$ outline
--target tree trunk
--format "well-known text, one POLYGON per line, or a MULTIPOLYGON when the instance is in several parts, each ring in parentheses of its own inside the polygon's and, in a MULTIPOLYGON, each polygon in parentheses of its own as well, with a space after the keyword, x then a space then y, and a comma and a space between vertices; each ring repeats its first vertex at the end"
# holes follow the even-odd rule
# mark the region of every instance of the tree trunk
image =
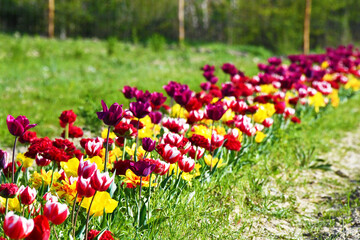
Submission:
POLYGON ((304 34, 303 38, 304 46, 303 50, 304 54, 309 54, 310 44, 310 26, 311 10, 312 0, 305 0, 306 2, 304 20, 304 34))
POLYGON ((179 29, 179 44, 182 45, 185 39, 185 35, 184 20, 184 0, 178 0, 178 4, 179 6, 178 11, 179 29))
POLYGON ((54 36, 54 28, 55 10, 55 0, 49 0, 48 5, 48 36, 49 38, 53 38, 54 36))

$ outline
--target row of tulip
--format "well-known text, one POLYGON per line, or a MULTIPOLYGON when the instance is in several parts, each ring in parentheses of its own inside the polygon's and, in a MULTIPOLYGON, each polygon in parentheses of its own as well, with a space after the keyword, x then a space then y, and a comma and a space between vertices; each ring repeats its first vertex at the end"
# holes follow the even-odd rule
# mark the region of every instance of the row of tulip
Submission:
POLYGON ((113 239, 120 236, 119 224, 129 223, 136 228, 136 234, 162 221, 153 209, 165 201, 176 201, 184 188, 191 188, 194 182, 206 182, 223 169, 237 166, 246 151, 257 151, 267 146, 266 142, 277 129, 287 127, 290 123, 299 124, 305 112, 317 112, 330 105, 337 107, 341 98, 352 94, 360 88, 360 51, 350 46, 341 46, 336 49, 328 48, 324 54, 289 56, 290 64, 283 64, 281 58, 273 57, 268 59, 268 64, 258 64, 260 73, 252 77, 246 76, 233 65, 226 62, 220 69, 231 79, 220 85, 214 66, 206 65, 201 69, 206 80, 200 86, 202 91, 194 92, 186 85, 170 81, 164 88, 170 99, 169 106, 163 93, 138 90, 134 87, 126 86, 121 91, 130 102, 127 109, 116 102, 109 107, 102 101, 102 110, 96 114, 106 127, 99 138, 83 138, 82 129, 74 125, 77 115, 71 110, 64 111, 59 118, 60 125, 64 130, 60 137, 52 140, 47 137, 38 138, 36 132, 28 130, 34 127, 25 116, 7 117, 7 124, 9 131, 15 139, 11 158, 6 151, 0 151, 1 184, 0 189, 0 217, 3 221, 3 234, 12 239, 50 239, 50 231, 55 238, 84 239, 113 239), (17 141, 28 145, 26 153, 16 153, 17 141))

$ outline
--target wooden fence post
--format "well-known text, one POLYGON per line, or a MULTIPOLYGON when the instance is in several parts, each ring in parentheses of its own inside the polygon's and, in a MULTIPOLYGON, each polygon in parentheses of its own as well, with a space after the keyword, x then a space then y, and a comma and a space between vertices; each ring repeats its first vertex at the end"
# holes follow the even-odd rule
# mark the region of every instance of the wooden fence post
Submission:
POLYGON ((303 50, 304 54, 309 54, 310 44, 310 28, 311 10, 312 0, 305 0, 306 2, 304 20, 304 27, 303 44, 304 42, 303 50))
POLYGON ((178 11, 179 29, 179 44, 181 47, 185 39, 185 35, 184 18, 184 0, 178 0, 178 11))
POLYGON ((55 13, 55 0, 49 0, 48 3, 48 36, 49 38, 53 38, 54 36, 54 31, 55 25, 54 27, 55 13))

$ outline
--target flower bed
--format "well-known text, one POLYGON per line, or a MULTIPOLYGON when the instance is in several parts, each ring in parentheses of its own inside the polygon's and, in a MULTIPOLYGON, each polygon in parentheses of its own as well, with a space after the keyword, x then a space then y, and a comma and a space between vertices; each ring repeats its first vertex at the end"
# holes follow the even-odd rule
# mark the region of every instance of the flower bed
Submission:
POLYGON ((303 116, 320 113, 327 107, 337 107, 340 101, 352 96, 360 87, 360 51, 350 46, 342 47, 327 50, 325 54, 289 56, 290 64, 285 66, 280 58, 273 57, 268 60, 268 64, 259 64, 260 73, 252 77, 246 76, 233 65, 226 62, 221 68, 229 77, 230 81, 220 84, 214 66, 206 65, 201 69, 206 82, 202 83, 200 92, 194 92, 186 85, 170 81, 164 88, 169 97, 170 105, 166 104, 167 97, 162 93, 143 91, 126 85, 121 92, 131 101, 128 108, 115 102, 109 107, 102 101, 102 110, 96 114, 106 127, 99 138, 82 138, 75 143, 69 140, 82 137, 82 130, 74 125, 77 117, 73 110, 64 111, 59 118, 64 131, 61 137, 53 140, 46 137, 38 138, 35 132, 28 130, 34 127, 25 116, 13 117, 9 115, 7 121, 9 131, 15 138, 12 156, 4 151, 0 152, 1 181, 0 194, 0 211, 4 220, 3 231, 9 237, 15 239, 48 239, 52 227, 52 235, 80 239, 115 239, 119 234, 118 226, 126 222, 135 227, 137 234, 166 219, 157 215, 154 200, 163 207, 160 202, 171 201, 176 204, 178 198, 184 188, 191 188, 195 181, 205 183, 219 173, 226 177, 226 171, 240 167, 245 153, 265 150, 278 130, 286 130, 289 124, 300 124, 303 116), (15 154, 18 139, 21 144, 28 144, 27 152, 15 154))

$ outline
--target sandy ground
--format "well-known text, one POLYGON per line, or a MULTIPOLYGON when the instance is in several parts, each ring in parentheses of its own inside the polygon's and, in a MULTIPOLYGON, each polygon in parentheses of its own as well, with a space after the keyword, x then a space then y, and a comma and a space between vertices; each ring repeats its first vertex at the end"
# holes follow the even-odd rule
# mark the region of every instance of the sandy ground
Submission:
POLYGON ((321 226, 316 229, 317 233, 314 238, 314 227, 310 228, 309 225, 316 225, 320 218, 329 211, 337 211, 345 207, 332 204, 335 198, 342 198, 344 203, 351 201, 356 201, 360 196, 360 127, 342 138, 336 142, 336 147, 326 154, 320 157, 332 165, 330 171, 317 170, 313 169, 301 170, 297 172, 298 176, 295 180, 294 186, 287 189, 286 193, 282 193, 278 188, 274 178, 269 182, 266 187, 268 194, 282 196, 286 201, 275 203, 279 208, 287 208, 290 204, 295 207, 295 211, 299 214, 291 218, 279 219, 270 218, 264 215, 260 215, 252 220, 252 226, 245 230, 246 239, 360 239, 360 208, 348 208, 349 213, 348 216, 339 216, 332 219, 334 226, 332 227, 321 226), (357 190, 347 198, 346 191, 348 194, 352 188, 357 190))

